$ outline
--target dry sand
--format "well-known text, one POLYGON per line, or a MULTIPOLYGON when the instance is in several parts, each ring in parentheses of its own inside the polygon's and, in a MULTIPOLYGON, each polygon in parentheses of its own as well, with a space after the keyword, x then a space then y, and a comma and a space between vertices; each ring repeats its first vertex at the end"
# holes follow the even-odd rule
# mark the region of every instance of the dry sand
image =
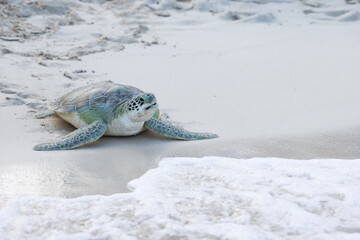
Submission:
POLYGON ((0 138, 0 207, 9 199, 21 195, 71 197, 94 194, 109 194, 127 191, 126 184, 157 165, 158 161, 165 157, 196 157, 212 155, 241 158, 264 157, 280 157, 296 159, 327 158, 355 159, 360 157, 360 80, 360 30, 358 21, 342 23, 342 18, 334 23, 281 25, 276 22, 246 24, 216 19, 204 24, 200 21, 189 22, 186 15, 181 23, 181 15, 174 14, 174 23, 165 24, 155 18, 145 26, 139 21, 127 30, 129 37, 110 41, 121 27, 116 25, 120 19, 107 17, 103 24, 107 29, 97 26, 84 31, 84 39, 78 32, 79 26, 65 26, 53 33, 22 42, 6 40, 0 43, 2 54, 0 61, 0 123, 2 127, 0 138), (34 114, 48 102, 72 89, 89 83, 108 80, 137 87, 156 94, 161 110, 189 130, 215 132, 221 137, 210 141, 187 142, 170 140, 146 133, 133 137, 105 137, 93 144, 72 151, 52 152, 36 152, 31 149, 35 144, 64 135, 74 129, 59 118, 51 118, 43 120, 34 119, 34 114), (136 44, 128 44, 136 34, 141 36, 133 38, 136 44), (94 31, 100 29, 101 33, 95 35, 94 31), (90 35, 98 40, 91 42, 90 35))

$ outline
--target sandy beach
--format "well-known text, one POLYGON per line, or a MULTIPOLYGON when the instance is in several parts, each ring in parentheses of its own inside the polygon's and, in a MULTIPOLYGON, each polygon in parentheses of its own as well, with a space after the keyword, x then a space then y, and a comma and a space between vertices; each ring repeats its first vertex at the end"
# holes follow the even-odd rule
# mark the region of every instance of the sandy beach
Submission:
MULTIPOLYGON (((22 212, 9 217, 10 212, 22 204, 30 209, 32 205, 50 204, 59 205, 74 204, 78 201, 110 201, 109 210, 116 198, 124 205, 128 199, 132 208, 140 195, 145 198, 145 188, 138 184, 135 192, 129 192, 128 182, 140 177, 145 185, 147 177, 142 177, 149 169, 157 168, 161 159, 171 157, 182 166, 188 163, 176 159, 218 156, 220 160, 209 161, 209 168, 220 165, 221 158, 248 159, 257 158, 260 165, 269 158, 284 158, 271 163, 274 168, 288 164, 312 175, 323 174, 313 169, 322 168, 329 160, 334 172, 341 168, 344 176, 351 178, 347 197, 360 192, 355 174, 348 176, 345 171, 358 168, 360 155, 360 67, 360 4, 347 4, 343 1, 260 1, 256 3, 249 1, 225 1, 163 1, 159 4, 148 1, 75 1, 38 1, 26 5, 19 1, 0 1, 2 24, 0 46, 0 138, 0 207, 4 207, 0 219, 10 219, 0 224, 2 234, 7 239, 61 239, 62 235, 69 239, 91 239, 87 236, 70 238, 70 230, 58 235, 49 228, 48 235, 37 232, 27 233, 20 228, 11 232, 17 219, 22 219, 22 212), (170 140, 145 132, 133 137, 103 137, 99 141, 71 151, 37 152, 31 148, 38 143, 59 138, 75 129, 60 118, 35 119, 34 115, 52 101, 73 89, 90 83, 108 80, 137 87, 147 92, 155 93, 161 111, 180 126, 193 131, 217 133, 220 137, 212 140, 190 142, 170 140), (12 31, 16 21, 21 22, 16 32, 12 31), (324 159, 316 163, 312 159, 324 159), (26 195, 30 198, 17 198, 26 195)), ((286 222, 278 228, 281 234, 266 235, 244 230, 251 239, 283 239, 286 222)), ((190 235, 190 230, 183 233, 186 239, 219 237, 223 239, 237 239, 238 231, 231 235, 190 235)), ((313 230, 305 231, 295 239, 308 239, 313 230)), ((360 204, 349 201, 348 208, 360 209, 360 204)), ((360 233, 355 229, 356 235, 331 235, 349 239, 360 233)), ((123 235, 110 231, 109 240, 123 235)), ((144 240, 138 233, 125 236, 144 240)), ((154 171, 166 172, 166 163, 154 171)), ((169 188, 181 183, 169 181, 169 188)), ((344 215, 344 218, 356 219, 355 215, 344 215)), ((319 239, 329 239, 327 235, 319 235, 319 239)), ((256 172, 256 163, 251 171, 256 172)), ((204 175, 211 177, 211 171, 204 175)), ((331 176, 325 174, 328 182, 331 176)))

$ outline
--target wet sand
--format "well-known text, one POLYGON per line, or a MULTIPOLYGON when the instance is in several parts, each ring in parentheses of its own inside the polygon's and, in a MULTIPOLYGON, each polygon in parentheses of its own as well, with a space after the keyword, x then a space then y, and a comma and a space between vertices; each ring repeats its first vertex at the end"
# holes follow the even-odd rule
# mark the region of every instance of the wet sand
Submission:
POLYGON ((65 62, 53 60, 47 62, 47 68, 25 57, 5 54, 0 60, 0 64, 7 69, 1 72, 0 82, 13 84, 2 88, 3 105, 0 109, 0 122, 2 129, 0 151, 0 205, 4 204, 8 199, 22 195, 63 197, 68 198, 85 195, 100 194, 108 195, 128 191, 127 184, 130 180, 137 178, 153 167, 164 157, 188 157, 217 156, 241 158, 264 157, 276 157, 297 159, 330 158, 352 159, 360 157, 360 97, 359 93, 360 32, 356 26, 308 26, 304 27, 254 26, 220 25, 214 24, 201 29, 158 26, 155 32, 164 43, 148 47, 137 45, 129 45, 121 52, 110 51, 82 57, 82 61, 65 62), (71 126, 56 117, 42 120, 34 119, 35 110, 29 108, 30 98, 21 98, 21 93, 37 95, 34 102, 43 104, 73 88, 102 79, 138 87, 142 90, 155 93, 162 111, 167 113, 172 121, 176 121, 189 130, 215 132, 220 138, 206 141, 188 142, 165 139, 146 132, 134 137, 105 137, 94 143, 76 150, 56 152, 36 152, 31 149, 35 144, 61 136, 73 130, 71 126), (86 69, 86 76, 73 79, 64 76, 64 72, 72 73, 78 69, 86 69))

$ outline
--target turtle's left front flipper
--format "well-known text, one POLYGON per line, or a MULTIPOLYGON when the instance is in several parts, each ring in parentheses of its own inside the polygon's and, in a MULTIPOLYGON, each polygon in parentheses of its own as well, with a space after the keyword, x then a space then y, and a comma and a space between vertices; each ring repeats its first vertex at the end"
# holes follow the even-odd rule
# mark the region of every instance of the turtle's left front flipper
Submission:
POLYGON ((162 136, 181 140, 194 140, 211 139, 219 137, 215 134, 209 133, 201 133, 191 132, 182 128, 176 126, 171 123, 171 122, 159 120, 160 119, 151 118, 151 119, 145 122, 145 124, 146 128, 162 136))
POLYGON ((41 111, 36 114, 35 113, 35 118, 39 119, 49 117, 54 116, 57 114, 54 111, 50 110, 44 110, 46 111, 41 111))
POLYGON ((56 141, 47 143, 39 144, 34 147, 34 150, 40 151, 63 150, 67 150, 71 149, 93 142, 97 140, 106 132, 107 126, 105 122, 101 119, 100 119, 93 122, 86 127, 80 128, 56 141))

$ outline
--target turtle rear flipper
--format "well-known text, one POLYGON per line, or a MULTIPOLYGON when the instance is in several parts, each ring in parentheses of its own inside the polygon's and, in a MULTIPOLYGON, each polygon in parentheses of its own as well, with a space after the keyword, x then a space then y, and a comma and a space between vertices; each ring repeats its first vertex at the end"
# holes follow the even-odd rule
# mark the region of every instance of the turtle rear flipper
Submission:
POLYGON ((151 119, 145 122, 145 126, 150 130, 162 136, 181 140, 196 140, 211 139, 216 138, 219 136, 218 135, 210 133, 203 133, 191 132, 182 128, 178 127, 167 121, 163 121, 158 119, 152 118, 151 119))
POLYGON ((107 126, 105 122, 101 119, 100 119, 93 122, 89 125, 85 127, 78 129, 71 133, 63 137, 56 141, 52 142, 39 144, 34 147, 34 150, 40 151, 63 150, 67 150, 71 149, 93 142, 97 140, 106 132, 107 126))
POLYGON ((50 110, 44 110, 46 111, 37 112, 39 113, 35 114, 35 118, 39 119, 49 117, 56 115, 56 113, 54 111, 50 110))

